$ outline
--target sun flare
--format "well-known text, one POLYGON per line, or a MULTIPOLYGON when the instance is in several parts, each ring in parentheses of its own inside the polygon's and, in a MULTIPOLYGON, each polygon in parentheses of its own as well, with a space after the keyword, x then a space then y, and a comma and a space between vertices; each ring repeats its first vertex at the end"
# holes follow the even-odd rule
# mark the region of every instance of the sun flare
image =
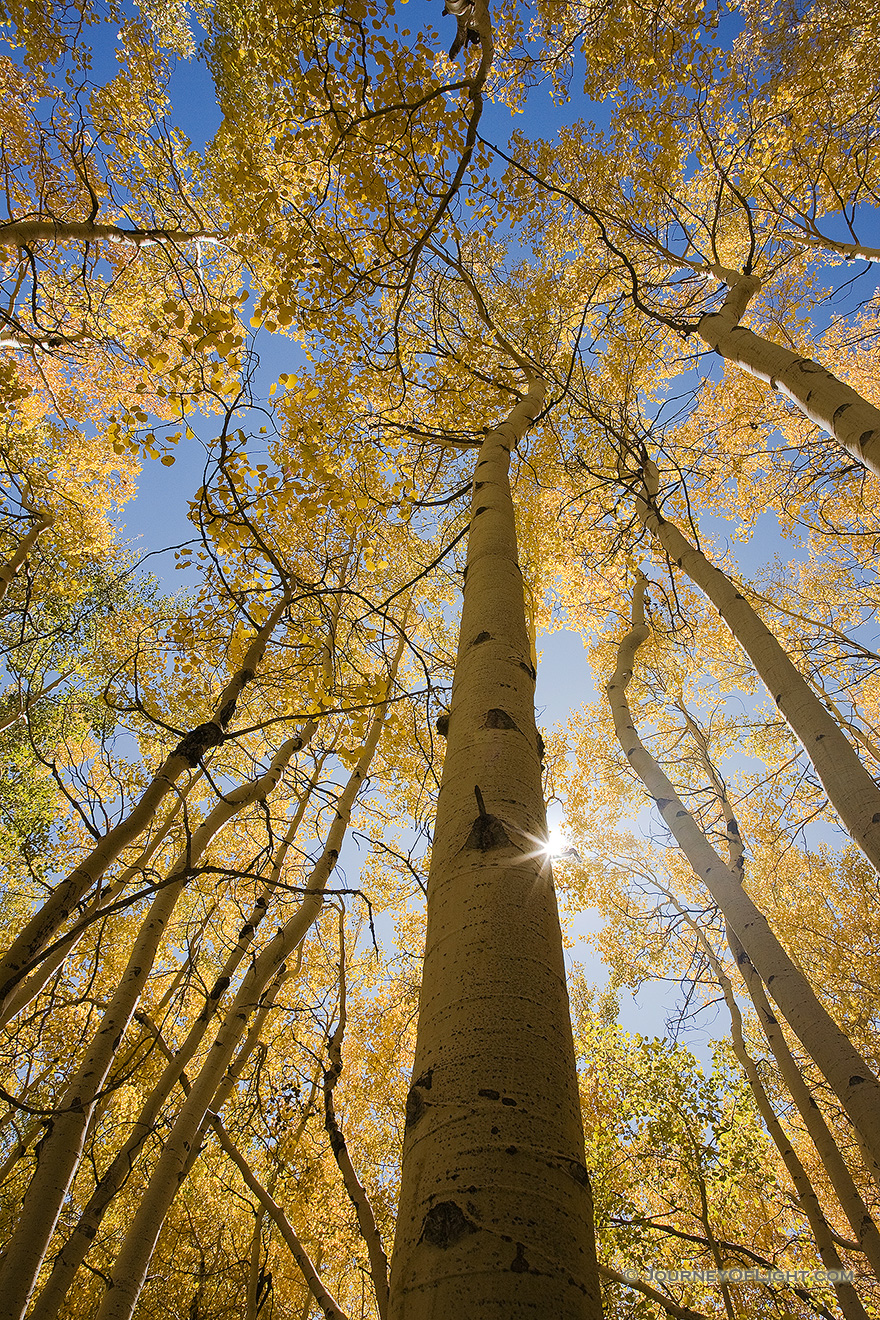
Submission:
POLYGON ((562 856, 571 846, 570 842, 557 825, 552 825, 549 829, 546 850, 548 856, 552 858, 562 856))

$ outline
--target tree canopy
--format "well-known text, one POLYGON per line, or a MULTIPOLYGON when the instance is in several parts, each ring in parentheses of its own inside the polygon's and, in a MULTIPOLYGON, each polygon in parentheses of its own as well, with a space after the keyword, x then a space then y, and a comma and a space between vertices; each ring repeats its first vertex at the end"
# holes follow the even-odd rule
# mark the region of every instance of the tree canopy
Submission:
POLYGON ((866 1320, 880 1309, 880 651, 876 626, 880 427, 877 14, 826 0, 637 3, 389 0, 13 3, 4 7, 0 69, 4 211, 0 231, 0 1320, 436 1320, 449 1316, 598 1320, 866 1320), (583 642, 583 669, 552 675, 571 718, 552 727, 534 703, 543 650, 561 630, 583 642), (620 1005, 636 989, 669 1005, 664 1037, 620 1005), (150 531, 128 539, 126 505, 150 531))

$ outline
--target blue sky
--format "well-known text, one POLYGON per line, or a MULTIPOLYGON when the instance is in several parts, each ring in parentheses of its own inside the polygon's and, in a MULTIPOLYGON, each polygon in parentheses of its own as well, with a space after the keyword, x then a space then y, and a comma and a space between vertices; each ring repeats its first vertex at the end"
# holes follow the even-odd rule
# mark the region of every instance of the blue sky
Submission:
MULTIPOLYGON (((137 497, 122 511, 123 534, 139 556, 189 539, 194 530, 186 517, 188 502, 202 482, 204 451, 198 441, 181 441, 176 450, 176 463, 171 468, 146 460, 137 497)), ((596 697, 595 685, 580 636, 563 630, 539 638, 540 663, 537 692, 538 721, 545 729, 567 721, 572 709, 596 697)), ((554 136, 559 128, 583 118, 607 124, 605 110, 580 95, 575 75, 572 100, 564 106, 553 105, 546 87, 531 90, 524 114, 512 115, 505 106, 488 104, 481 127, 483 135, 504 145, 513 129, 533 138, 554 136)), ((174 120, 199 147, 209 140, 220 122, 210 75, 199 59, 177 61, 170 86, 174 120)), ((666 1034, 666 1021, 681 996, 677 986, 653 985, 644 989, 637 998, 621 995, 621 1020, 626 1028, 648 1034, 666 1034)), ((737 563, 746 573, 776 554, 789 558, 792 546, 782 538, 774 515, 766 514, 749 544, 733 546, 737 563)), ((291 340, 261 332, 259 346, 262 363, 258 379, 265 388, 282 371, 295 371, 302 357, 291 340)), ((452 18, 440 18, 440 0, 412 0, 405 10, 399 9, 398 26, 440 25, 441 40, 448 45, 455 27, 452 18)), ((172 555, 151 556, 147 564, 167 591, 186 585, 187 575, 174 571, 172 555)), ((572 953, 600 985, 606 974, 589 946, 580 942, 572 953)), ((723 551, 730 527, 722 518, 701 518, 701 526, 723 551)), ((724 1012, 716 1017, 704 1013, 695 1040, 727 1032, 724 1012)), ((583 938, 597 930, 597 914, 588 912, 574 919, 574 932, 583 938)), ((209 441, 217 424, 214 418, 201 418, 192 423, 198 434, 209 441)), ((96 53, 96 74, 105 74, 113 67, 110 50, 96 53)), ((563 807, 554 804, 550 813, 551 825, 559 822, 563 807)), ((356 860, 350 846, 346 851, 350 872, 356 860)))

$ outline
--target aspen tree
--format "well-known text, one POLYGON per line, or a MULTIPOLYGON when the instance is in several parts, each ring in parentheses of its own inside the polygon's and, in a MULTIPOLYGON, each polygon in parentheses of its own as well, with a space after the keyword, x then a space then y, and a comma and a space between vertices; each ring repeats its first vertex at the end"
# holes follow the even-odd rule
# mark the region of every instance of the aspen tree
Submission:
MULTIPOLYGON (((301 1271, 311 1293, 327 1320, 349 1320, 347 1315, 321 1279, 317 1269, 281 1207, 256 1177, 246 1160, 226 1131, 219 1117, 213 1116, 211 1122, 221 1147, 237 1167, 246 1186, 256 1195, 261 1206, 277 1225, 286 1245, 301 1271)), ((307 1301, 305 1314, 311 1309, 307 1301)))
POLYGON ((838 1202, 872 1270, 880 1279, 880 1230, 857 1187, 841 1151, 793 1055, 777 1018, 768 1000, 764 985, 744 950, 736 942, 731 946, 742 978, 754 1006, 765 1037, 778 1066, 781 1078, 794 1103, 826 1172, 838 1202))
POLYGON ((535 674, 525 618, 523 588, 508 475, 511 452, 541 409, 545 383, 534 377, 509 417, 486 433, 475 468, 461 624, 428 887, 428 923, 415 1060, 407 1103, 400 1201, 391 1271, 390 1320, 446 1320, 450 1316, 545 1317, 549 1320, 592 1320, 601 1313, 588 1185, 561 937, 549 861, 534 701, 535 674))
POLYGON ((262 1204, 254 1217, 254 1229, 251 1244, 244 1320, 257 1320, 260 1300, 260 1286, 262 1277, 261 1262, 263 1239, 263 1225, 265 1210, 262 1204))
POLYGON ((31 528, 19 542, 14 552, 4 564, 0 566, 0 601, 4 598, 11 583, 41 536, 52 525, 53 516, 50 512, 33 510, 32 514, 34 522, 31 528))
POLYGON ((880 873, 880 789, 839 726, 776 639, 734 584, 661 513, 658 505, 659 475, 653 459, 644 459, 641 488, 636 492, 636 513, 647 530, 657 539, 670 561, 686 573, 714 605, 749 658, 780 711, 803 746, 843 824, 873 867, 880 873))
POLYGON ((300 736, 288 739, 276 754, 266 774, 229 792, 202 823, 152 904, 137 937, 118 988, 104 1012, 97 1032, 68 1088, 44 1140, 34 1176, 29 1187, 15 1233, 7 1249, 0 1272, 0 1317, 4 1320, 19 1320, 23 1315, 80 1156, 90 1120, 121 1040, 128 1026, 153 965, 161 940, 176 904, 205 848, 241 808, 264 799, 272 792, 291 756, 302 747, 300 736))
POLYGON ((672 895, 667 895, 693 931, 700 947, 705 954, 721 989, 730 1018, 733 1049, 750 1085, 757 1108, 791 1178, 798 1203, 807 1219, 823 1266, 836 1274, 833 1285, 845 1320, 864 1320, 867 1314, 853 1284, 839 1277, 845 1270, 836 1246, 831 1228, 824 1214, 816 1190, 778 1118, 745 1042, 742 1018, 730 980, 704 932, 672 895))
MULTIPOLYGON (((93 1241, 106 1211, 123 1186, 167 1099, 199 1048, 220 1007, 221 1002, 267 914, 289 850, 301 824, 324 760, 322 755, 317 771, 304 790, 287 831, 275 854, 268 883, 256 901, 206 998, 205 1007, 195 1020, 181 1046, 173 1052, 161 1076, 146 1099, 127 1139, 97 1184, 74 1230, 55 1257, 50 1277, 41 1289, 29 1315, 31 1320, 54 1320, 93 1241)), ((318 727, 311 723, 300 735, 306 742, 318 727)))
POLYGON ((876 476, 880 476, 880 410, 847 384, 814 360, 776 343, 740 324, 749 301, 761 289, 761 281, 755 277, 713 267, 711 271, 720 275, 729 285, 729 291, 718 311, 706 314, 696 323, 695 332, 709 347, 735 366, 766 383, 792 401, 804 415, 834 437, 859 463, 876 476))
POLYGON ((291 597, 286 591, 256 632, 239 667, 230 677, 217 700, 210 719, 192 729, 166 757, 134 808, 97 843, 90 855, 77 865, 56 887, 41 908, 31 917, 0 961, 0 1003, 16 987, 29 960, 66 921, 81 898, 97 884, 122 851, 148 827, 162 803, 185 773, 197 767, 205 753, 223 741, 242 692, 253 679, 271 636, 289 604, 291 597))
MULTIPOLYGON (((366 778, 381 735, 388 708, 387 698, 375 711, 361 754, 335 806, 334 817, 321 855, 306 881, 302 902, 255 957, 244 976, 213 1041, 207 1057, 169 1133, 121 1247, 98 1316, 98 1320, 129 1320, 137 1302, 164 1219, 189 1166, 198 1154, 200 1130, 224 1080, 233 1055, 252 1018, 259 1009, 271 979, 286 976, 285 962, 298 948, 323 910, 325 887, 335 867, 356 798, 366 778)), ((402 640, 389 670, 389 685, 394 679, 403 649, 402 640)))
POLYGON ((616 668, 606 688, 620 745, 695 872, 713 898, 794 1032, 827 1080, 856 1130, 860 1132, 874 1167, 880 1167, 880 1081, 822 1005, 807 980, 776 939, 766 919, 742 887, 739 877, 721 858, 682 803, 670 780, 640 739, 633 722, 626 695, 636 652, 649 635, 644 604, 647 581, 639 574, 634 591, 631 629, 620 643, 616 668))
MULTIPOLYGON (((841 1208, 870 1267, 880 1280, 880 1232, 856 1186, 842 1153, 809 1089, 769 1003, 764 985, 734 932, 728 926, 724 932, 732 954, 782 1078, 818 1154, 841 1208)), ((708 776, 725 822, 729 862, 732 871, 742 877, 745 863, 745 850, 739 824, 722 779, 712 759, 706 735, 685 709, 686 724, 697 746, 700 760, 708 776)), ((695 928, 699 940, 705 948, 721 985, 731 1016, 735 1049, 739 1050, 737 1032, 742 1039, 741 1022, 729 980, 701 930, 695 928)))
POLYGON ((327 1044, 328 1065, 323 1078, 325 1128, 348 1195, 356 1214, 361 1236, 367 1249, 371 1277, 379 1320, 387 1320, 389 1299, 388 1280, 388 1261, 368 1195, 358 1176, 337 1118, 333 1094, 343 1070, 342 1047, 347 1020, 346 957, 344 930, 344 910, 339 913, 339 993, 338 1022, 327 1044))
MULTIPOLYGON (((612 200, 605 194, 619 184, 606 163, 586 154, 596 144, 584 142, 568 163, 577 180, 575 192, 553 181, 560 158, 548 157, 545 175, 501 152, 515 172, 569 203, 590 222, 590 236, 584 235, 582 248, 587 252, 597 242, 616 265, 640 316, 664 325, 683 339, 695 334, 711 350, 740 370, 764 382, 793 403, 802 414, 833 437, 864 469, 880 477, 880 408, 816 360, 741 324, 752 300, 764 287, 764 280, 754 272, 757 219, 741 193, 736 192, 737 204, 747 210, 751 246, 740 271, 722 263, 717 254, 719 235, 713 227, 704 244, 716 254, 712 260, 675 253, 664 240, 668 229, 678 225, 687 233, 689 249, 700 251, 699 225, 694 221, 694 232, 687 232, 688 220, 694 220, 693 198, 682 183, 681 201, 663 185, 661 203, 646 195, 645 210, 652 220, 632 221, 629 200, 619 192, 612 200), (652 306, 646 290, 665 287, 668 273, 676 270, 715 280, 728 287, 720 307, 691 319, 664 301, 652 306), (657 220, 657 205, 666 221, 665 227, 657 220), (666 270, 658 282, 657 264, 666 270), (583 200, 594 189, 594 201, 583 200)), ((852 259, 876 260, 873 249, 854 244, 827 244, 828 248, 852 259)), ((624 173, 632 169, 631 157, 622 151, 612 165, 624 173)), ((718 209, 714 224, 723 229, 718 209)), ((612 156, 607 143, 602 156, 612 156)), ((724 175, 721 193, 730 182, 724 175)), ((573 136, 568 143, 569 152, 576 140, 573 136)))
POLYGON ((165 817, 137 858, 122 874, 90 903, 73 927, 38 956, 39 961, 33 972, 20 982, 7 998, 0 1013, 0 1027, 6 1026, 38 995, 75 947, 91 923, 112 908, 113 901, 125 891, 135 877, 144 874, 148 864, 166 838, 194 787, 204 772, 204 762, 184 788, 180 789, 165 817))
POLYGON ((179 242, 194 242, 202 240, 217 240, 218 234, 204 230, 189 231, 172 229, 125 227, 88 221, 63 221, 45 218, 31 218, 0 223, 0 248, 8 247, 21 248, 40 242, 69 243, 95 243, 101 241, 123 246, 130 246, 138 249, 163 244, 172 245, 179 242))

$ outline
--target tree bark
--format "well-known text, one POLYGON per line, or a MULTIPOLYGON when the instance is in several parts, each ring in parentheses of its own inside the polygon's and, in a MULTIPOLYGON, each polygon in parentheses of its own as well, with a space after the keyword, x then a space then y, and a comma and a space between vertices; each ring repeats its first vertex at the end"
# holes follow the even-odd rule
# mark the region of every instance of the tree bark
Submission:
POLYGON ((29 553, 39 538, 53 522, 53 515, 47 511, 35 511, 36 521, 30 530, 19 542, 13 554, 0 568, 0 601, 4 598, 13 580, 26 560, 29 553))
POLYGON ((10 993, 0 1009, 0 1028, 5 1027, 38 995, 75 947, 93 920, 101 919, 101 915, 127 887, 136 875, 143 873, 148 863, 166 838, 203 770, 199 769, 184 789, 179 790, 176 798, 161 824, 135 861, 106 889, 98 893, 73 926, 60 938, 37 955, 39 961, 29 974, 27 965, 21 969, 22 978, 10 993))
POLYGON ((841 1151, 790 1050, 781 1027, 768 1001, 762 980, 737 941, 732 937, 731 948, 770 1049, 777 1063, 783 1081, 794 1102, 826 1172, 839 1204, 871 1269, 880 1280, 880 1231, 856 1185, 841 1151))
POLYGON ((389 1297, 387 1259, 379 1230, 367 1192, 360 1180, 351 1158, 345 1138, 336 1116, 333 1094, 343 1070, 342 1047, 347 1021, 347 1004, 344 927, 344 913, 340 912, 339 921, 340 959, 339 988, 339 1021, 328 1043, 329 1066, 324 1072, 323 1078, 325 1129, 347 1193, 356 1213, 360 1234, 366 1246, 379 1320, 387 1320, 389 1297))
POLYGON ((645 528, 657 538, 669 559, 686 573, 714 605, 754 665, 755 670, 811 760, 831 802, 851 837, 880 874, 880 788, 834 719, 776 639, 735 585, 658 510, 656 499, 660 485, 656 466, 651 459, 645 461, 643 472, 643 494, 636 496, 636 511, 645 528))
MULTIPOLYGON (((764 984, 734 932, 726 924, 725 934, 729 948, 754 1008, 765 1038, 779 1069, 780 1074, 818 1154, 841 1208, 870 1267, 880 1280, 880 1232, 857 1188, 839 1147, 809 1089, 768 1000, 764 984)), ((681 703, 682 709, 725 820, 730 869, 742 879, 745 861, 745 850, 738 822, 723 781, 712 760, 707 737, 681 703)), ((740 1014, 729 981, 717 963, 719 980, 733 1019, 735 1049, 737 1030, 742 1035, 740 1014)), ((715 955, 701 931, 693 926, 710 959, 716 965, 715 955)))
POLYGON ((258 1320, 259 1291, 260 1283, 260 1261, 262 1249, 264 1209, 262 1205, 255 1215, 255 1220, 251 1243, 248 1267, 248 1273, 245 1310, 243 1320, 258 1320))
POLYGON ((616 669, 607 686, 617 737, 626 756, 696 874, 709 891, 794 1032, 825 1077, 855 1127, 861 1134, 876 1167, 880 1168, 880 1082, 848 1038, 829 1015, 804 976, 779 943, 768 922, 741 885, 739 875, 724 862, 681 801, 670 780, 641 741, 633 723, 626 696, 636 652, 650 633, 644 621, 645 580, 640 574, 634 594, 632 628, 620 644, 616 669))
POLYGON ((749 374, 765 382, 791 400, 805 416, 833 436, 861 465, 880 477, 880 410, 818 363, 771 341, 740 325, 739 321, 751 296, 760 288, 760 281, 750 276, 741 276, 732 287, 720 311, 703 316, 696 325, 696 332, 703 341, 725 359, 749 374))
MULTIPOLYGON (((360 758, 336 804, 335 814, 322 855, 310 874, 302 904, 258 954, 247 971, 212 1044, 211 1049, 166 1140, 120 1250, 98 1314, 98 1320, 131 1320, 164 1219, 198 1149, 199 1132, 218 1091, 224 1088, 224 1075, 253 1014, 257 1011, 270 980, 301 943, 322 911, 326 884, 336 864, 353 807, 378 744, 388 707, 386 701, 376 712, 360 758)), ((402 641, 391 674, 395 671, 404 645, 402 641)))
POLYGON ((263 1210, 274 1220, 290 1252, 300 1269, 311 1293, 327 1320, 348 1320, 348 1316, 342 1309, 336 1299, 323 1282, 316 1268, 283 1210, 260 1182, 241 1153, 224 1128, 220 1119, 215 1117, 211 1122, 222 1149, 232 1160, 238 1169, 246 1185, 257 1198, 263 1210))
POLYGON ((20 247, 46 241, 59 243, 82 242, 91 243, 103 241, 137 248, 191 241, 218 242, 218 234, 207 231, 188 231, 171 229, 123 227, 111 224, 102 224, 91 221, 59 221, 41 218, 8 221, 0 225, 0 248, 20 247))
POLYGON ((56 888, 40 909, 31 917, 0 961, 0 1005, 17 985, 29 961, 67 920, 82 897, 100 880, 126 847, 147 828, 159 807, 185 772, 198 766, 206 751, 222 742, 242 691, 254 677, 270 637, 288 605, 289 597, 286 593, 252 640, 241 666, 230 678, 219 697, 210 720, 190 731, 166 758, 134 808, 100 840, 90 854, 56 888))
POLYGON ((600 1315, 600 1296, 561 936, 546 843, 547 834, 534 706, 534 683, 508 474, 511 451, 539 411, 544 397, 544 383, 534 380, 509 417, 485 436, 476 466, 458 652, 428 888, 428 927, 413 1081, 407 1101, 401 1193, 391 1275, 390 1320, 447 1320, 453 1316, 511 1320, 586 1320, 600 1315))
MULTIPOLYGON (((51 1273, 29 1314, 29 1320, 55 1320, 73 1283, 76 1273, 91 1247, 107 1209, 124 1185, 144 1144, 151 1134, 163 1106, 200 1046, 217 1012, 223 997, 248 951, 265 916, 286 855, 303 817, 314 783, 314 779, 303 794, 290 826, 276 853, 269 882, 254 906, 208 995, 204 1008, 192 1025, 179 1049, 172 1052, 161 1076, 144 1102, 128 1137, 97 1184, 72 1233, 55 1256, 51 1273)), ((317 726, 313 723, 304 729, 301 737, 311 736, 317 726)))
MULTIPOLYGON (((670 894, 671 900, 690 926, 712 967, 714 975, 722 991, 731 1021, 731 1037, 735 1055, 749 1083, 758 1111, 791 1179, 798 1203, 808 1221, 823 1268, 841 1274, 844 1268, 816 1191, 777 1115, 762 1083, 755 1063, 746 1047, 742 1018, 730 980, 705 934, 670 894)), ((866 1311, 852 1283, 839 1278, 833 1284, 844 1320, 868 1320, 866 1311)))
POLYGON ((218 833, 245 805, 268 797, 301 741, 291 737, 276 753, 269 771, 258 779, 240 786, 221 800, 198 829, 170 875, 170 883, 158 893, 136 939, 121 981, 102 1017, 99 1029, 50 1123, 16 1228, 0 1268, 0 1320, 22 1320, 81 1154, 90 1120, 120 1044, 153 966, 158 948, 175 906, 192 873, 192 867, 218 833))

